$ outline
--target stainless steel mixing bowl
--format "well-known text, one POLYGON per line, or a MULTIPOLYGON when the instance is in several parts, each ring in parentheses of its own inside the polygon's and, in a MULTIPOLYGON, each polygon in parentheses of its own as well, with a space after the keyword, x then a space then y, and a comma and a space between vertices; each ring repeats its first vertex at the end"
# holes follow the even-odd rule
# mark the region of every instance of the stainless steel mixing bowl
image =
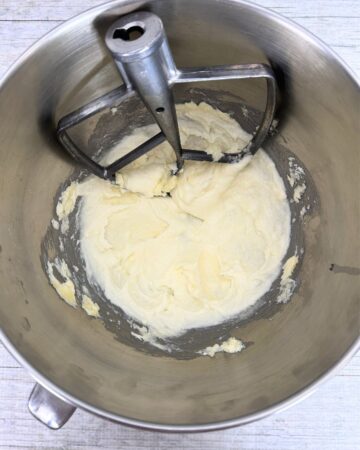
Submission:
MULTIPOLYGON (((299 27, 277 15, 251 4, 234 0, 210 0, 128 1, 120 0, 91 10, 62 25, 42 39, 23 56, 2 81, 0 93, 0 199, 0 264, 1 284, 0 317, 1 337, 4 344, 37 381, 51 393, 37 386, 29 403, 33 413, 55 429, 66 420, 74 408, 53 396, 106 418, 151 429, 179 431, 211 430, 247 423, 293 404, 307 395, 339 365, 355 353, 359 346, 360 311, 359 300, 359 109, 360 101, 359 86, 348 68, 321 42, 299 27), (240 355, 218 355, 214 359, 203 357, 186 360, 148 354, 118 341, 101 323, 67 306, 49 285, 40 263, 40 246, 53 212, 53 198, 59 186, 72 172, 73 162, 63 152, 55 138, 54 125, 58 118, 118 85, 118 74, 103 42, 105 30, 118 16, 136 9, 152 11, 162 17, 178 67, 257 62, 270 62, 277 74, 281 95, 279 132, 272 140, 291 149, 310 171, 320 198, 319 213, 311 218, 305 230, 305 254, 300 276, 301 285, 291 302, 269 320, 264 317, 241 326, 241 339, 253 343, 240 355)), ((262 109, 265 91, 262 82, 249 80, 230 84, 226 89, 245 99, 250 106, 262 109)))

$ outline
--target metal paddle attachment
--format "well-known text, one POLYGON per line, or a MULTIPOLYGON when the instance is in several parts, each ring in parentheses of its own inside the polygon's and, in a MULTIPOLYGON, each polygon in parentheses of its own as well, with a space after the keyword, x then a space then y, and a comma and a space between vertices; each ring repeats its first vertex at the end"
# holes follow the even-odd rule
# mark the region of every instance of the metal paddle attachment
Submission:
POLYGON ((270 128, 275 110, 276 96, 276 84, 273 72, 269 66, 262 64, 232 65, 179 69, 175 66, 161 19, 150 12, 137 12, 122 17, 113 24, 106 33, 105 42, 112 55, 125 85, 108 93, 64 117, 59 121, 57 131, 59 140, 69 153, 96 175, 106 179, 112 179, 117 171, 151 150, 165 140, 169 142, 175 152, 178 171, 182 168, 184 160, 213 161, 212 156, 204 151, 182 148, 181 144, 172 88, 176 83, 189 83, 219 80, 226 80, 256 78, 265 78, 267 82, 267 102, 261 123, 252 139, 244 149, 236 153, 226 153, 216 162, 225 163, 233 163, 238 161, 246 154, 254 154, 262 144, 270 128), (67 130, 106 108, 110 108, 117 105, 135 92, 139 95, 162 131, 107 167, 100 165, 79 148, 70 137, 67 130))

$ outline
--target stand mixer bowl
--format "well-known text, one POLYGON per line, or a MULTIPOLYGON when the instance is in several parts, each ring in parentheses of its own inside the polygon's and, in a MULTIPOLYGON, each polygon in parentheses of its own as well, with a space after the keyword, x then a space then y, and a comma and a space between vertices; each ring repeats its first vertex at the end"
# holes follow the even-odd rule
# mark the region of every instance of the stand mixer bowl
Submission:
MULTIPOLYGON (((211 1, 206 0, 132 1, 119 0, 93 9, 65 23, 43 38, 24 55, 9 72, 0 85, 0 193, 0 271, 2 290, 0 305, 0 337, 7 348, 39 383, 30 400, 30 410, 53 429, 61 426, 77 406, 100 416, 126 424, 151 429, 174 431, 204 431, 244 424, 289 406, 306 396, 359 348, 360 312, 359 154, 358 148, 360 88, 350 70, 325 45, 301 28, 273 13, 246 2, 233 0, 211 1), (278 112, 280 128, 269 144, 291 149, 311 174, 319 197, 318 212, 310 217, 304 228, 305 250, 300 275, 300 286, 290 302, 272 316, 249 321, 240 328, 242 340, 252 344, 239 355, 218 355, 214 358, 201 357, 188 359, 152 355, 120 342, 100 321, 92 320, 81 311, 70 308, 60 300, 48 282, 40 261, 41 244, 53 213, 55 193, 74 168, 73 160, 64 153, 56 139, 55 126, 59 118, 119 85, 119 75, 104 44, 105 31, 118 17, 139 9, 156 13, 163 21, 177 67, 210 66, 229 64, 268 63, 275 72, 281 96, 278 112)), ((249 107, 263 111, 266 88, 264 80, 242 80, 213 86, 242 98, 249 107)), ((99 119, 93 117, 76 136, 80 143, 86 144, 99 119)))

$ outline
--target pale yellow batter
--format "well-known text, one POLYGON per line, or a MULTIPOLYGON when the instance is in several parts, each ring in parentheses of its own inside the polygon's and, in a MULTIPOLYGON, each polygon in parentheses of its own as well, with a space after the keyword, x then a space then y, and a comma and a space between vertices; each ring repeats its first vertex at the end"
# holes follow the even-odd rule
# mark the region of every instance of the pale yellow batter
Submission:
MULTIPOLYGON (((145 326, 136 328, 138 338, 159 347, 157 339, 178 335, 192 328, 218 324, 239 313, 255 303, 269 288, 282 269, 281 263, 289 244, 290 234, 290 212, 283 183, 269 157, 261 149, 253 159, 248 158, 235 165, 194 162, 186 162, 183 172, 177 176, 171 175, 174 168, 174 152, 165 143, 116 174, 117 185, 92 177, 79 184, 74 182, 64 191, 56 208, 57 220, 53 220, 53 227, 67 234, 69 214, 73 211, 78 196, 82 197, 80 216, 81 249, 89 279, 101 287, 107 299, 119 306, 130 316, 145 326)), ((230 116, 203 104, 188 103, 177 107, 182 144, 186 148, 204 149, 219 159, 223 152, 237 152, 251 139, 230 116)), ((76 307, 76 294, 70 271, 65 261, 56 258, 47 268, 50 281, 61 297, 70 305, 76 307), (54 276, 53 267, 62 275, 62 282, 54 276)), ((126 137, 104 158, 103 163, 109 163, 131 150, 157 132, 156 125, 137 129, 132 135, 126 137)), ((279 302, 287 301, 293 290, 293 281, 290 277, 298 261, 296 255, 284 264, 279 302)), ((220 351, 240 352, 244 347, 241 341, 232 338, 222 344, 207 348, 199 353, 210 356, 220 351)), ((99 307, 84 291, 78 300, 89 315, 99 318, 99 307)))
POLYGON ((199 353, 204 356, 207 356, 214 357, 216 353, 222 352, 227 353, 238 353, 242 351, 245 347, 245 345, 242 341, 237 339, 233 337, 232 337, 227 340, 221 343, 222 344, 217 344, 217 343, 212 346, 206 347, 205 349, 198 352, 199 353))
MULTIPOLYGON (((120 307, 131 317, 143 323, 155 337, 176 336, 192 328, 218 324, 246 309, 264 294, 281 271, 281 263, 289 244, 290 234, 290 211, 283 183, 271 159, 261 150, 251 159, 233 165, 216 163, 186 162, 183 172, 176 177, 170 174, 174 166, 174 155, 167 142, 123 170, 117 176, 117 185, 92 177, 81 184, 73 183, 64 196, 64 204, 58 207, 59 219, 63 219, 73 209, 77 196, 82 196, 80 219, 81 249, 89 278, 101 287, 107 299, 120 307)), ((182 143, 185 148, 205 149, 219 158, 224 151, 237 152, 251 139, 230 116, 203 104, 189 104, 177 106, 182 143)), ((106 158, 107 164, 156 133, 156 126, 148 126, 137 130, 123 140, 106 158)))

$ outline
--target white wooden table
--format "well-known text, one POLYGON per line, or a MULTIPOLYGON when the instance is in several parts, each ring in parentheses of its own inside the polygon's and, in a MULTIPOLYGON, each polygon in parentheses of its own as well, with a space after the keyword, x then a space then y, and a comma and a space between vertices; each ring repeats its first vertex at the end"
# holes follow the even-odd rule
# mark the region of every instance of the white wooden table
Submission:
MULTIPOLYGON (((310 398, 290 409, 262 421, 239 428, 225 431, 188 435, 163 434, 136 430, 111 423, 78 410, 64 428, 55 432, 47 429, 30 416, 27 410, 27 399, 34 382, 0 344, 0 449, 64 449, 68 450, 83 449, 121 449, 234 450, 311 450, 360 450, 360 354, 354 357, 348 366, 310 398)), ((293 19, 321 38, 337 52, 360 78, 360 0, 257 0, 258 3, 293 19)), ((104 2, 100 0, 0 0, 0 76, 26 48, 48 31, 63 21, 84 10, 104 2)))

